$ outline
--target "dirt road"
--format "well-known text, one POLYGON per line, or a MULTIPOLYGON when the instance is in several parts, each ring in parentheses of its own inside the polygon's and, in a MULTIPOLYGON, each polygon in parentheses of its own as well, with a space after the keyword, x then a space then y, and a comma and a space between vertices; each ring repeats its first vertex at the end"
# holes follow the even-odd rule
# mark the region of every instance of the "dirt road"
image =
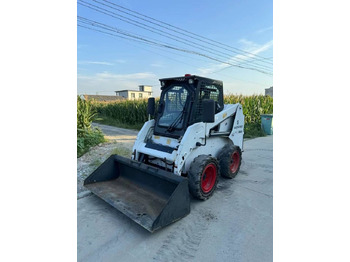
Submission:
POLYGON ((120 143, 125 147, 132 148, 138 132, 139 131, 135 130, 121 128, 95 123, 94 122, 91 126, 100 128, 105 135, 105 136, 108 140, 120 143))
MULTIPOLYGON (((272 191, 273 183, 272 168, 273 162, 272 145, 273 137, 269 136, 246 141, 244 145, 243 161, 240 172, 234 180, 220 179, 217 190, 212 198, 206 201, 191 200, 191 213, 179 221, 152 234, 97 197, 91 194, 87 194, 78 198, 78 261, 243 261, 272 261, 273 203, 272 191)), ((110 137, 115 136, 119 143, 123 143, 114 132, 112 127, 110 137)), ((129 136, 129 131, 124 131, 128 133, 123 135, 129 136)))

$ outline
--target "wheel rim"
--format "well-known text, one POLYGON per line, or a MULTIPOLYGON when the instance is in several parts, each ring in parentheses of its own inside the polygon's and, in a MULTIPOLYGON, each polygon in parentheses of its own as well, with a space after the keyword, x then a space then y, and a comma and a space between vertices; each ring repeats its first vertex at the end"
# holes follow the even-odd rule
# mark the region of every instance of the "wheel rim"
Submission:
POLYGON ((203 192, 206 193, 210 192, 214 186, 215 184, 217 172, 216 170, 216 166, 214 164, 210 164, 206 166, 202 174, 201 181, 201 187, 203 192))
POLYGON ((240 160, 240 156, 238 152, 236 150, 232 155, 232 157, 231 155, 232 163, 230 165, 230 169, 232 173, 235 173, 238 169, 240 160))

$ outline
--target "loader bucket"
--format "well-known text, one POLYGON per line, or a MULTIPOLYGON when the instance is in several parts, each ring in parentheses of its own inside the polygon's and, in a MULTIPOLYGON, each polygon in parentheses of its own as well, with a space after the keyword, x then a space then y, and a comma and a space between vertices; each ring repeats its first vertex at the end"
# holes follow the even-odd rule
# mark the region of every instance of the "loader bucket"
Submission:
POLYGON ((112 155, 87 178, 83 181, 85 187, 149 231, 152 232, 180 219, 190 213, 190 200, 187 179, 173 174, 164 170, 149 166, 143 163, 139 162, 116 155, 112 155))

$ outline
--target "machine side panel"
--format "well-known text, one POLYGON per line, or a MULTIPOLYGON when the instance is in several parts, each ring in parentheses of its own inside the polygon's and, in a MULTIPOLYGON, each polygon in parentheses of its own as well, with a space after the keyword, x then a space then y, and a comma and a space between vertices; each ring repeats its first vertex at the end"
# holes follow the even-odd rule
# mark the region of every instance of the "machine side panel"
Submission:
POLYGON ((132 160, 138 159, 138 149, 144 145, 147 138, 152 136, 153 134, 153 130, 155 122, 155 120, 153 119, 144 123, 143 127, 141 129, 138 134, 133 147, 132 151, 135 152, 136 149, 136 155, 133 154, 131 158, 134 159, 132 160))
POLYGON ((234 121, 232 130, 230 134, 230 139, 232 140, 233 144, 239 146, 242 151, 243 151, 243 146, 244 126, 244 117, 243 112, 242 105, 238 104, 238 106, 236 112, 236 116, 234 121))
POLYGON ((216 157, 217 157, 222 148, 226 145, 230 143, 232 144, 232 141, 227 137, 221 136, 223 137, 209 137, 206 142, 206 145, 197 147, 192 150, 187 157, 184 165, 183 166, 182 171, 183 173, 187 173, 194 159, 195 158, 200 155, 210 155, 216 157))
MULTIPOLYGON (((174 173, 180 175, 184 172, 183 167, 185 163, 190 163, 186 160, 190 155, 194 157, 193 158, 197 156, 197 153, 193 154, 192 153, 196 148, 201 147, 206 150, 206 154, 214 154, 218 151, 216 149, 222 146, 220 142, 215 148, 214 152, 210 151, 206 143, 208 143, 209 139, 209 134, 210 130, 224 121, 229 118, 233 116, 239 104, 228 104, 230 105, 225 105, 223 110, 215 115, 215 123, 206 123, 200 122, 194 124, 187 129, 181 141, 176 158, 175 163, 175 168, 174 173), (196 146, 198 142, 201 146, 196 146)), ((219 142, 221 137, 217 137, 219 142)), ((187 169, 188 167, 184 168, 187 169)))

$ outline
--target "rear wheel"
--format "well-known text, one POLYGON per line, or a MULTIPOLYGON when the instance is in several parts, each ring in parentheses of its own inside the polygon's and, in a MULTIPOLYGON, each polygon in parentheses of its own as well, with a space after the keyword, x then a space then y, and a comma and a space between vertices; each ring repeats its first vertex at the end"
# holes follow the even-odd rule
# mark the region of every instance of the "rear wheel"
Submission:
POLYGON ((194 159, 190 167, 188 175, 189 187, 190 192, 192 196, 199 199, 204 200, 208 199, 213 193, 215 191, 218 180, 219 174, 219 170, 218 168, 219 164, 216 158, 208 155, 200 155, 194 159))
POLYGON ((226 145, 219 154, 218 157, 219 162, 220 166, 221 176, 232 179, 236 176, 239 171, 241 165, 242 155, 241 150, 238 146, 230 145, 226 145))

